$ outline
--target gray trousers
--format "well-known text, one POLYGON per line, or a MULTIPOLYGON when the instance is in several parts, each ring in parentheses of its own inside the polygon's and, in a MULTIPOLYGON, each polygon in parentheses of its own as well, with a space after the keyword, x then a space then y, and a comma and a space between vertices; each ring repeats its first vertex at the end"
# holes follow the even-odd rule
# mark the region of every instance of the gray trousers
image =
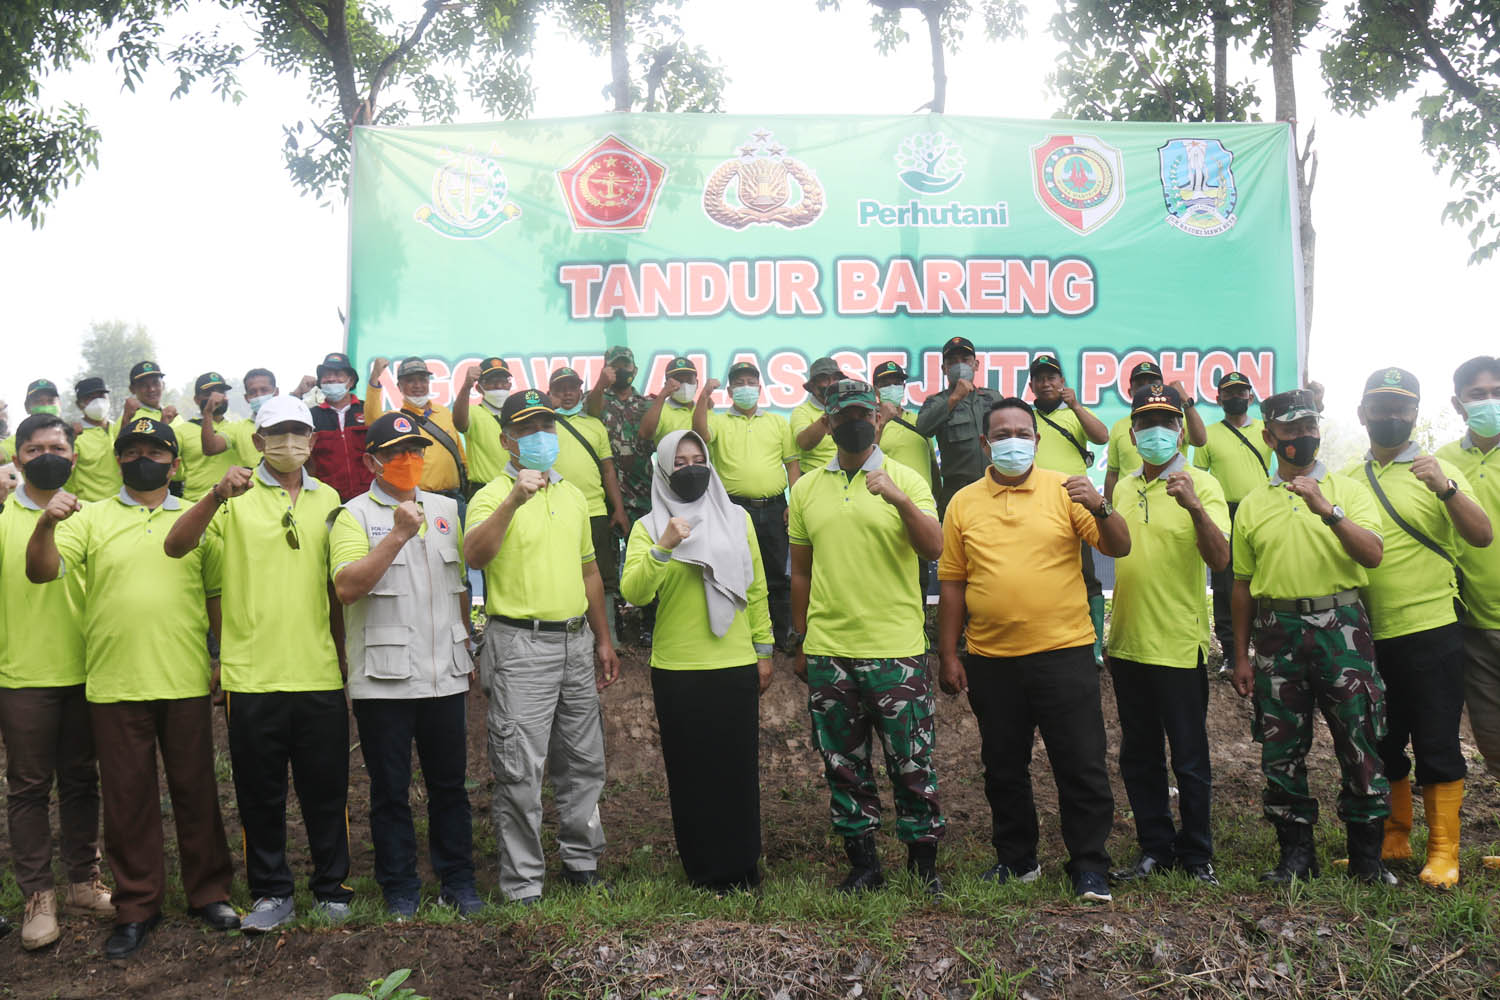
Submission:
POLYGON ((1465 698, 1476 743, 1492 776, 1500 779, 1500 630, 1485 630, 1464 626, 1463 631, 1466 659, 1464 673, 1465 698))
POLYGON ((541 894, 545 865, 541 840, 542 802, 541 789, 544 772, 550 773, 559 821, 557 840, 563 866, 576 871, 596 870, 605 842, 597 804, 604 783, 605 767, 601 702, 595 686, 594 636, 587 624, 577 633, 535 632, 506 625, 490 618, 481 659, 481 680, 488 697, 488 756, 496 781, 491 813, 499 852, 500 890, 510 900, 541 894))

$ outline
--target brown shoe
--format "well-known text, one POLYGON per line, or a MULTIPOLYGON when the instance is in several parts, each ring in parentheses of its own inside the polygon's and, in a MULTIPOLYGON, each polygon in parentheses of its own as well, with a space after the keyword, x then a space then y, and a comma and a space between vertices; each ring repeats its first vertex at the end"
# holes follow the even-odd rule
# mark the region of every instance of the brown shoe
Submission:
POLYGON ((73 883, 69 885, 64 900, 63 908, 66 913, 103 918, 113 918, 116 914, 116 909, 112 903, 112 891, 96 876, 89 881, 73 883))
POLYGON ((36 950, 47 946, 58 940, 60 931, 56 916, 56 896, 54 890, 48 889, 32 894, 27 900, 21 934, 22 947, 27 950, 36 950))

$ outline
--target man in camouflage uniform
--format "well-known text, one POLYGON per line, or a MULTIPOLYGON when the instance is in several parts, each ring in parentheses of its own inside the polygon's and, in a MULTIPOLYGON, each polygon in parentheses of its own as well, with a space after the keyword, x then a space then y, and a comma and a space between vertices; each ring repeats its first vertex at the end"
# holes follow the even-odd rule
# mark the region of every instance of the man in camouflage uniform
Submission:
MULTIPOLYGON (((649 512, 651 505, 651 465, 655 452, 651 442, 640 438, 639 427, 642 416, 650 409, 652 400, 636 391, 633 384, 637 369, 632 350, 624 345, 607 348, 604 359, 606 366, 585 400, 585 412, 603 421, 608 433, 625 513, 631 525, 649 512)), ((641 610, 641 642, 649 647, 654 626, 655 603, 641 610)), ((623 564, 623 558, 616 558, 615 565, 623 564)))
POLYGON ((1312 392, 1297 389, 1269 397, 1262 404, 1265 440, 1278 458, 1276 475, 1242 499, 1233 526, 1234 589, 1232 597, 1236 666, 1232 682, 1242 697, 1254 696, 1253 736, 1262 746, 1264 816, 1277 828, 1280 862, 1261 879, 1281 884, 1319 874, 1312 832, 1319 806, 1308 790, 1305 758, 1312 744, 1314 711, 1321 711, 1328 724, 1343 777, 1337 810, 1347 829, 1350 875, 1367 882, 1395 884, 1380 858, 1385 818, 1389 813, 1389 787, 1377 748, 1386 731, 1384 686, 1375 668, 1370 623, 1358 591, 1369 583, 1366 570, 1379 565, 1383 552, 1380 512, 1370 491, 1357 480, 1330 472, 1316 456, 1320 441, 1319 418, 1312 392), (1252 632, 1256 648, 1253 662, 1248 649, 1252 632))
POLYGON ((870 761, 872 734, 879 733, 898 814, 897 834, 908 846, 908 867, 934 895, 942 890, 935 868, 937 844, 944 830, 932 753, 935 731, 918 563, 938 557, 943 544, 932 493, 921 475, 884 456, 876 443, 883 418, 875 388, 862 381, 842 380, 831 385, 824 400, 837 453, 824 467, 807 470, 791 489, 788 531, 791 555, 792 629, 786 642, 796 650, 796 674, 808 683, 812 730, 830 788, 832 824, 844 842, 851 869, 839 890, 849 892, 877 888, 884 880, 874 836, 880 821, 880 803, 870 761))

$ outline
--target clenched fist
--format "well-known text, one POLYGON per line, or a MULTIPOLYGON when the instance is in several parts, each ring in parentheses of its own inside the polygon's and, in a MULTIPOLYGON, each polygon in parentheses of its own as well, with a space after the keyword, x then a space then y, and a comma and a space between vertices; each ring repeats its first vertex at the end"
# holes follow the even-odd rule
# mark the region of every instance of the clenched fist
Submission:
POLYGON ((231 466, 217 485, 216 490, 218 495, 222 500, 240 496, 249 490, 252 484, 252 471, 246 467, 231 466))
POLYGON ((424 519, 421 509, 414 501, 403 501, 396 506, 393 516, 393 532, 404 539, 410 539, 418 534, 424 519))
POLYGON ((1287 489, 1304 499, 1308 508, 1312 513, 1322 516, 1332 513, 1332 505, 1322 494, 1317 480, 1313 476, 1296 476, 1291 482, 1283 484, 1287 489))
POLYGON ((1196 493, 1191 475, 1185 471, 1172 472, 1168 477, 1166 491, 1168 496, 1173 497, 1182 508, 1190 512, 1201 509, 1202 504, 1196 493))
POLYGON ((1072 502, 1079 504, 1092 512, 1096 511, 1103 503, 1103 499, 1086 476, 1075 475, 1068 478, 1065 482, 1065 488, 1072 502))
POLYGON ((41 519, 49 523, 58 523, 65 520, 81 509, 82 505, 76 496, 63 490, 59 489, 53 496, 42 512, 41 519))
POLYGON ((692 533, 692 525, 685 518, 673 517, 669 521, 659 540, 658 544, 664 549, 672 551, 683 541, 690 537, 692 533))
POLYGON ((876 469, 866 474, 866 488, 871 494, 882 498, 888 503, 894 504, 906 496, 883 469, 876 469))
POLYGON ((1421 455, 1412 462, 1411 473, 1436 493, 1447 493, 1449 479, 1436 458, 1430 455, 1421 455))
POLYGON ((519 472, 509 498, 518 506, 528 501, 542 488, 546 485, 547 477, 544 473, 533 469, 523 469, 519 472))

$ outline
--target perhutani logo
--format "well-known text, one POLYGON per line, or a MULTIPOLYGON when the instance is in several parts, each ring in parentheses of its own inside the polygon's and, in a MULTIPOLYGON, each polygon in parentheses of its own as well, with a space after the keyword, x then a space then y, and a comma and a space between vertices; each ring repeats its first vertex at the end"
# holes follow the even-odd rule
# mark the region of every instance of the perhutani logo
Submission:
POLYGON ((441 235, 456 239, 477 239, 486 237, 508 222, 522 215, 521 208, 508 198, 508 180, 495 156, 499 152, 492 149, 490 156, 481 155, 470 149, 459 153, 445 152, 445 162, 435 171, 431 189, 432 203, 419 208, 415 214, 416 220, 429 226, 441 235))
MULTIPOLYGON (((915 197, 902 204, 889 204, 876 199, 860 199, 857 203, 857 219, 860 226, 935 228, 998 228, 1008 226, 1008 204, 1002 201, 991 204, 963 204, 956 200, 937 205, 928 204, 915 197)), ((904 186, 918 195, 944 194, 956 188, 964 178, 965 161, 959 145, 940 133, 915 133, 902 140, 893 158, 897 168, 897 177, 904 186)))

